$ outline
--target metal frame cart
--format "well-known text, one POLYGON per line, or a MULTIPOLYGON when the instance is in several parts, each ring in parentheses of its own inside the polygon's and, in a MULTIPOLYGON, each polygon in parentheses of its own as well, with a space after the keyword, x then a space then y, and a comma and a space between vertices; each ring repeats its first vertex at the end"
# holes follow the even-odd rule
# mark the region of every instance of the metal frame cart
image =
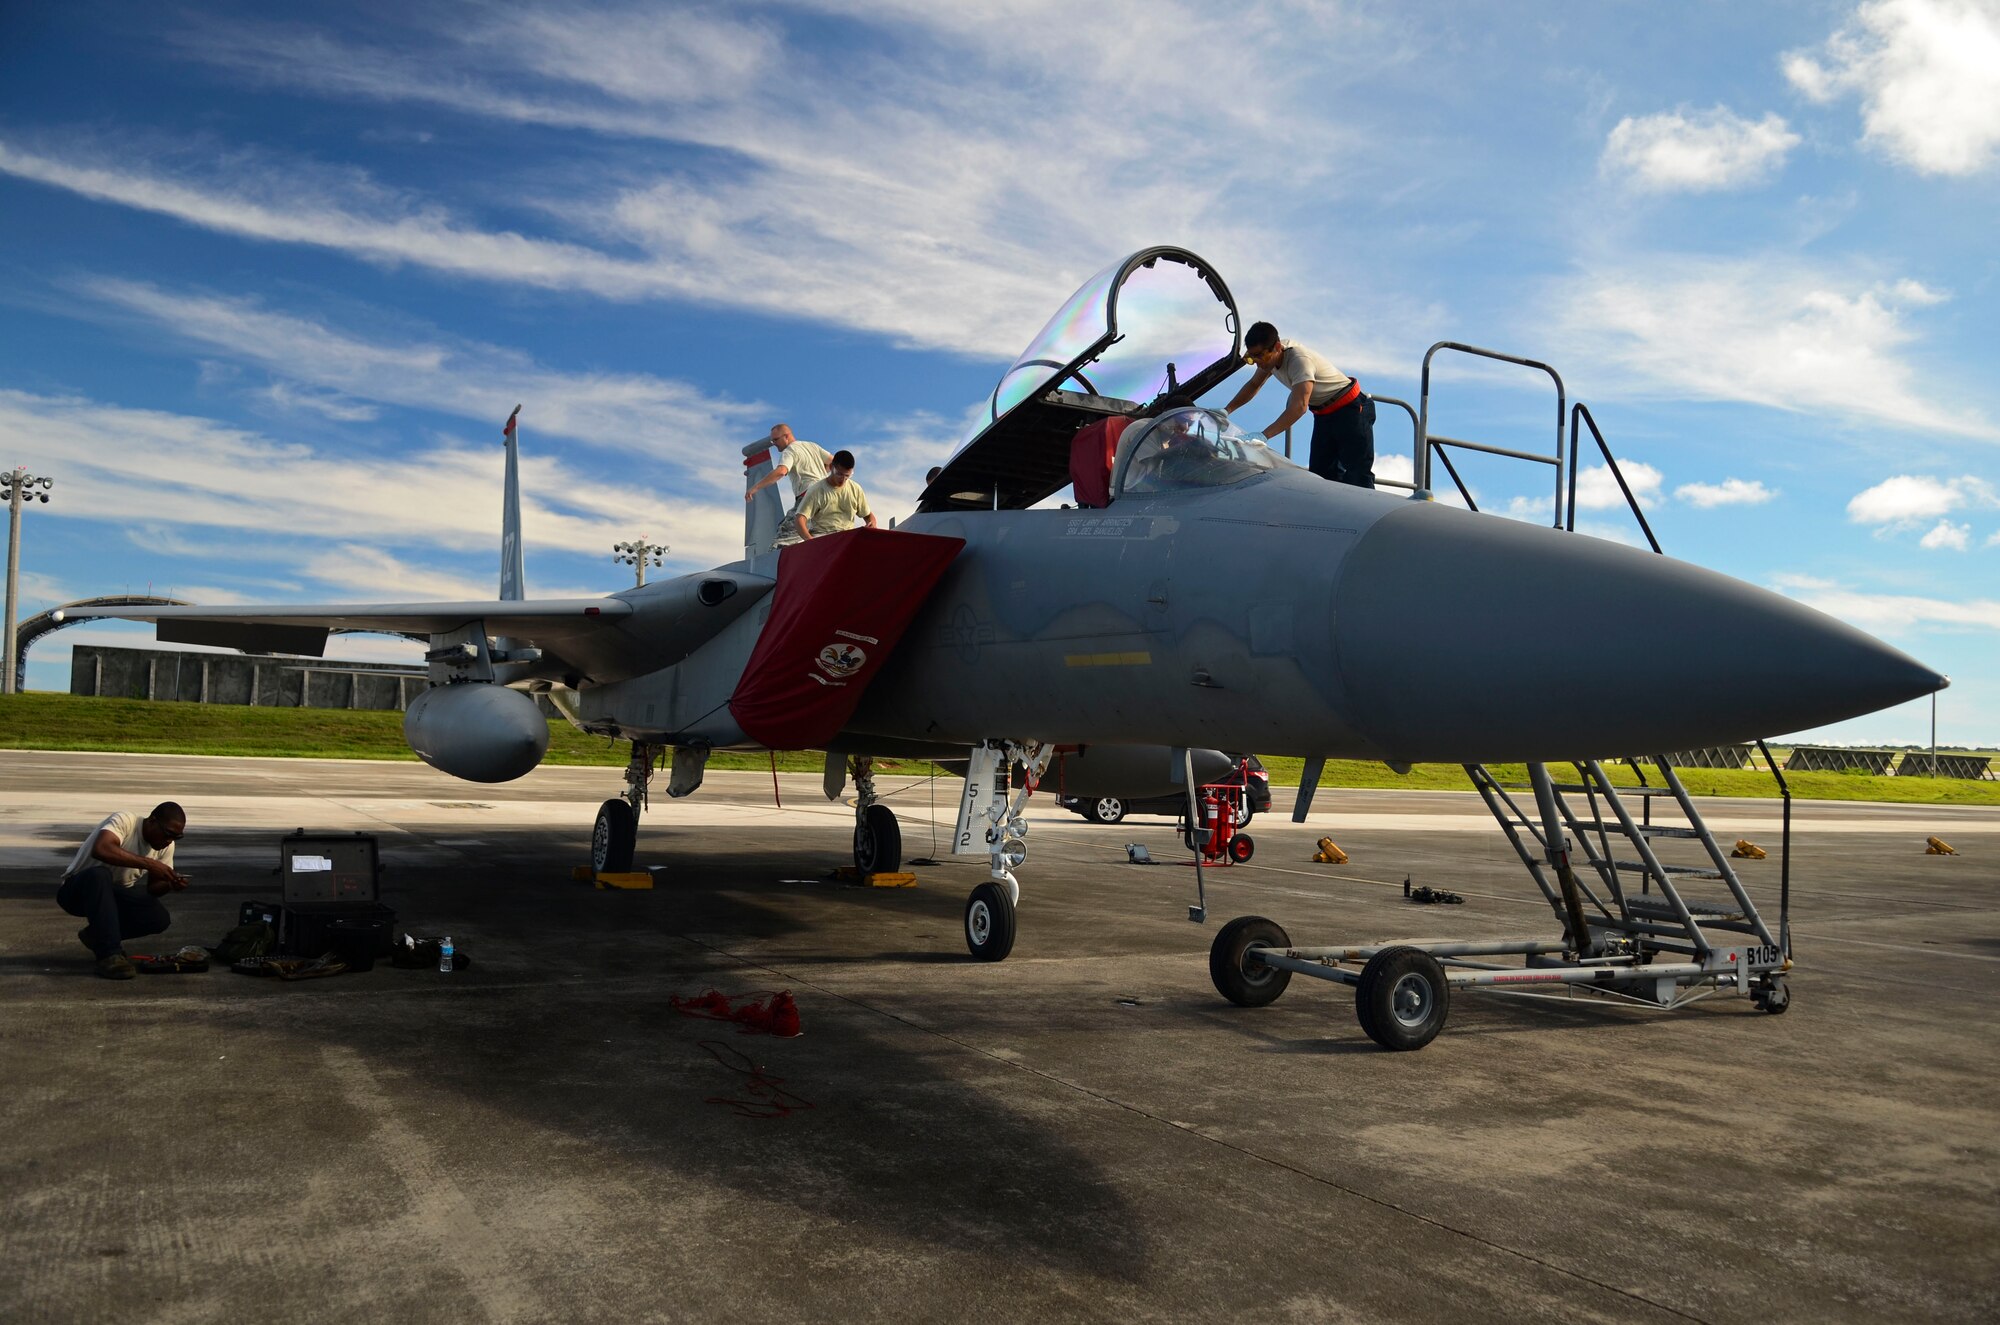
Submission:
POLYGON ((1455 991, 1535 994, 1534 986, 1564 987, 1565 996, 1582 990, 1660 1008, 1678 1008, 1721 993, 1748 995, 1764 1012, 1781 1013, 1789 1006, 1789 795, 1778 929, 1769 928, 1664 755, 1654 759, 1664 785, 1615 789, 1599 761, 1578 761, 1579 782, 1557 785, 1541 763, 1527 766, 1538 815, 1532 819, 1483 765, 1466 768, 1563 928, 1561 938, 1511 938, 1452 941, 1397 940, 1361 945, 1295 947, 1284 928, 1264 917, 1242 917, 1223 927, 1211 946, 1209 973, 1220 994, 1241 1006, 1263 1006, 1279 998, 1294 973, 1354 986, 1358 1021, 1367 1036, 1389 1050, 1421 1049, 1443 1029, 1455 991), (1707 867, 1664 863, 1653 847, 1655 839, 1696 839, 1710 858, 1707 867), (1678 880, 1719 880, 1728 896, 1699 900, 1683 895, 1678 880), (1685 826, 1652 823, 1651 801, 1669 796, 1687 819, 1685 826), (1624 803, 1628 795, 1647 802, 1639 819, 1624 803), (1581 861, 1573 861, 1572 839, 1581 847, 1581 861))

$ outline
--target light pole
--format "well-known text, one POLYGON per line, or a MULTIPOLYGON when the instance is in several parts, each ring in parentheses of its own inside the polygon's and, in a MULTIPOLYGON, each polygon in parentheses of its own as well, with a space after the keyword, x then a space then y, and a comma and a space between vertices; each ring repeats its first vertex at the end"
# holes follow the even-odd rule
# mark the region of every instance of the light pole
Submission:
POLYGON ((19 689, 16 626, 21 513, 24 503, 38 500, 46 505, 53 482, 52 478, 29 475, 22 466, 0 475, 0 495, 7 499, 9 506, 9 531, 5 583, 5 607, 4 674, 0 674, 0 693, 15 694, 19 689))
POLYGON ((663 556, 669 549, 668 545, 652 545, 643 536, 638 540, 614 543, 615 562, 634 565, 636 573, 636 587, 643 587, 646 582, 646 569, 649 564, 656 567, 663 566, 663 556))

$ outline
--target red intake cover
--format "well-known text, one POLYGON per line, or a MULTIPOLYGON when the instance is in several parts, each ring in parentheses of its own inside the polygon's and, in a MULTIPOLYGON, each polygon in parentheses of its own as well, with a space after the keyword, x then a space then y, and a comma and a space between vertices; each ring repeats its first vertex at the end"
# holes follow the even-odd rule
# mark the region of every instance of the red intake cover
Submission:
POLYGON ((920 607, 964 545, 964 539, 861 527, 782 548, 771 612, 728 707, 749 738, 771 749, 819 749, 841 731, 920 607))

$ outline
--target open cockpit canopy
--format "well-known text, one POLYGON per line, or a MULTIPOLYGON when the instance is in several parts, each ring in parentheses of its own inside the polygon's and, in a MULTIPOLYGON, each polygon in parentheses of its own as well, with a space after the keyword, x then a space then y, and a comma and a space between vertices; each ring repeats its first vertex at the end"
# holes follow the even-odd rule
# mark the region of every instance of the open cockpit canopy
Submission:
POLYGON ((1232 296, 1218 274, 1198 256, 1179 248, 1159 247, 1139 251, 1104 269, 1074 293, 1003 375, 964 442, 923 495, 919 510, 1028 507, 1068 485, 1071 438, 1086 424, 1112 416, 1145 417, 1191 402, 1240 366, 1240 324, 1232 296))

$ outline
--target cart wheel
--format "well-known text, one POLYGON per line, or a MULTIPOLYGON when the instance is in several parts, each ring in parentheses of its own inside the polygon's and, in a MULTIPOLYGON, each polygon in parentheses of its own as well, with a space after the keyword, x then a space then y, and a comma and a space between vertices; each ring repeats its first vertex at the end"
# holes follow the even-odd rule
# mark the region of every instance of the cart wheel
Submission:
POLYGON ((895 815, 886 805, 869 805, 855 831, 853 852, 856 869, 863 874, 896 872, 901 868, 901 842, 899 825, 895 815))
POLYGON ((1763 1012, 1774 1015, 1781 1015, 1788 1009, 1790 1000, 1787 982, 1781 978, 1774 977, 1764 987, 1754 990, 1752 995, 1753 1001, 1763 1012))
POLYGON ((1449 1011, 1450 991, 1442 965, 1427 952, 1412 946, 1398 946, 1378 952, 1364 967, 1356 988, 1356 1015, 1366 1035, 1387 1050, 1402 1051, 1419 1049, 1435 1038, 1444 1025, 1449 1011))
POLYGON ((1239 864, 1250 860, 1254 852, 1254 842, 1249 836, 1239 833, 1231 838, 1227 848, 1230 859, 1239 864))
POLYGON ((982 961, 997 962, 1008 956, 1014 944, 1016 929, 1015 907, 1006 889, 993 881, 976 886, 970 894, 964 915, 964 925, 969 951, 974 958, 982 961))
POLYGON ((1275 922, 1262 917, 1250 916, 1233 920, 1223 927, 1212 943, 1209 962, 1211 979, 1220 994, 1240 1006, 1252 1007, 1269 1005, 1283 993, 1291 977, 1291 972, 1250 960, 1249 951, 1252 946, 1287 948, 1291 946, 1288 933, 1275 922))
POLYGON ((1115 797, 1101 797, 1089 803, 1084 816, 1099 823, 1108 825, 1119 823, 1125 818, 1127 811, 1123 801, 1115 797))
POLYGON ((592 866, 594 871, 604 873, 621 873, 631 870, 636 841, 637 816, 629 803, 621 799, 611 799, 602 803, 594 825, 592 840, 592 866))

